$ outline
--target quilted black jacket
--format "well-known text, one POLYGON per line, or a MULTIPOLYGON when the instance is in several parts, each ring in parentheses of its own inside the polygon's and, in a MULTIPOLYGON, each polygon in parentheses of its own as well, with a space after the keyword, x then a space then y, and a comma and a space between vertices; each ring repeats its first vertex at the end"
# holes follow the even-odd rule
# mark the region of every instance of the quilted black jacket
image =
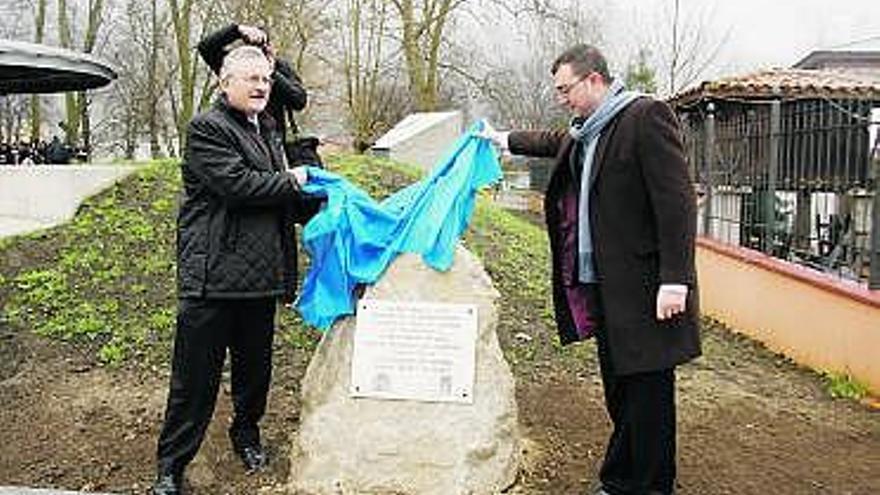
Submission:
POLYGON ((271 117, 265 113, 260 115, 260 130, 244 114, 234 109, 221 96, 212 108, 194 118, 188 128, 188 139, 182 167, 184 190, 178 217, 178 295, 182 298, 249 298, 283 296, 292 298, 296 282, 296 247, 293 235, 294 204, 302 200, 303 196, 292 174, 284 170, 280 137, 275 131, 271 117))

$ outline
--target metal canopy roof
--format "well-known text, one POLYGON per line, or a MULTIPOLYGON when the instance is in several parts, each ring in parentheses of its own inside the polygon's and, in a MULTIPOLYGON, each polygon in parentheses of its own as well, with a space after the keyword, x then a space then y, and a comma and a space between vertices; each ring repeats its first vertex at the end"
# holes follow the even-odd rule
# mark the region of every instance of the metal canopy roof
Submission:
POLYGON ((38 44, 0 39, 0 94, 16 94, 49 93, 75 91, 97 88, 106 85, 117 77, 115 71, 107 64, 89 55, 61 48, 38 44))

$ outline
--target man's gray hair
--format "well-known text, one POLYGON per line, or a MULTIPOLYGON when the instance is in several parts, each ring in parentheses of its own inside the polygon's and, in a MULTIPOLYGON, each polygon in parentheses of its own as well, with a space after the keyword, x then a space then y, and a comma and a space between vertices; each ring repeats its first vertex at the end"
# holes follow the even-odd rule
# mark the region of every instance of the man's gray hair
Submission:
POLYGON ((225 56, 219 74, 220 81, 222 81, 228 78, 232 72, 243 66, 248 66, 258 61, 267 62, 268 60, 262 50, 255 46, 249 45, 245 45, 234 48, 225 56))

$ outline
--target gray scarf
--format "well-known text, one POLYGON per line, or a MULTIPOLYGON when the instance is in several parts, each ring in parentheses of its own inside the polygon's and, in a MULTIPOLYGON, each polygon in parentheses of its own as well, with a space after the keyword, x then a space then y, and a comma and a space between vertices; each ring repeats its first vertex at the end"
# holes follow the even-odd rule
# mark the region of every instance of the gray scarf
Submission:
POLYGON ((578 215, 578 278, 583 283, 593 283, 597 281, 593 259, 593 245, 591 235, 589 204, 589 195, 591 183, 591 174, 596 147, 602 132, 606 125, 621 111, 642 94, 625 90, 624 86, 619 80, 615 80, 609 87, 604 99, 592 114, 585 120, 574 119, 570 128, 569 133, 576 142, 574 153, 582 149, 583 163, 581 175, 581 184, 578 215))

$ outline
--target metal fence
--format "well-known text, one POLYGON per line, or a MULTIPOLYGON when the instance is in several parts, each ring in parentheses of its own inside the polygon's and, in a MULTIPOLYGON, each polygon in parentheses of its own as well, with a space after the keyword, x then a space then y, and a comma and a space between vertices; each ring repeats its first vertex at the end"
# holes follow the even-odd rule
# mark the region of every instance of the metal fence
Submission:
POLYGON ((699 233, 720 241, 761 251, 776 257, 849 279, 867 283, 871 289, 880 289, 880 195, 878 189, 880 170, 880 102, 859 100, 795 99, 779 101, 719 100, 681 112, 684 138, 694 177, 701 193, 699 233))

